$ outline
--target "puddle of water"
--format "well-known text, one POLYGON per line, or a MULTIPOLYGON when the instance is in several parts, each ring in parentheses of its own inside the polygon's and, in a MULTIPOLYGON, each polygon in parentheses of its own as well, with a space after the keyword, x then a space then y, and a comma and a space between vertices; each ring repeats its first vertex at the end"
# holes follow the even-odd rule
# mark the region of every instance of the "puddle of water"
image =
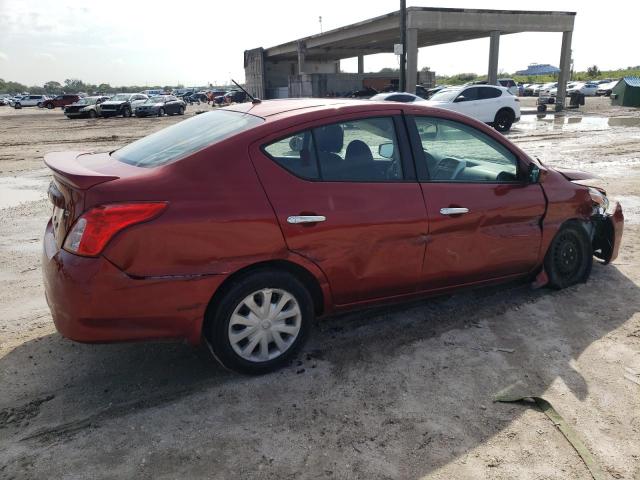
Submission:
POLYGON ((586 116, 569 116, 541 115, 523 115, 520 121, 514 125, 514 131, 520 130, 522 131, 527 130, 552 131, 556 130, 567 131, 577 131, 606 130, 613 127, 640 127, 640 117, 608 117, 586 116))
POLYGON ((37 201, 46 198, 46 190, 48 182, 40 179, 11 177, 0 177, 0 209, 13 207, 25 202, 37 201))

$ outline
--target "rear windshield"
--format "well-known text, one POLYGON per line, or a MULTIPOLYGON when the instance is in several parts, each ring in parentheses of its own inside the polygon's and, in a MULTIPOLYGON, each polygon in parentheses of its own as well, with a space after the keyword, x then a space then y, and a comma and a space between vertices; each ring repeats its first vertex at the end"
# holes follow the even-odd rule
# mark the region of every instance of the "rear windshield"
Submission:
POLYGON ((198 115, 143 138, 113 152, 111 156, 120 161, 132 165, 142 167, 153 167, 165 165, 232 136, 255 127, 264 122, 262 118, 252 115, 231 111, 219 110, 198 115))

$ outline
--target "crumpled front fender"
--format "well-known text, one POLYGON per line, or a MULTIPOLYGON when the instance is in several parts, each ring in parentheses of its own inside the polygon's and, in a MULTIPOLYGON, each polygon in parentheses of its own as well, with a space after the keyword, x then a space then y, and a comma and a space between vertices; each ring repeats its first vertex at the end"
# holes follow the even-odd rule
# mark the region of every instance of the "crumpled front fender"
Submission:
POLYGON ((595 230, 592 243, 593 246, 594 256, 604 261, 605 264, 609 263, 617 258, 624 226, 624 217, 620 203, 617 203, 613 214, 597 214, 592 216, 591 220, 595 230))

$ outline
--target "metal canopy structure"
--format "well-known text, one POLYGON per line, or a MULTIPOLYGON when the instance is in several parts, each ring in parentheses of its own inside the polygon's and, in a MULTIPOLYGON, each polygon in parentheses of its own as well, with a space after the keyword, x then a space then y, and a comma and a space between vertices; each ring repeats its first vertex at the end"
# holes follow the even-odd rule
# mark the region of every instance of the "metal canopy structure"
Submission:
MULTIPOLYGON (((562 48, 560 58, 559 95, 564 94, 560 89, 564 89, 570 68, 571 48, 571 39, 576 12, 500 10, 450 8, 408 7, 406 15, 406 38, 407 72, 406 91, 415 91, 418 48, 487 37, 491 38, 488 71, 489 83, 497 83, 499 40, 501 35, 525 32, 563 32, 562 48)), ((400 11, 391 13, 315 35, 310 36, 261 50, 263 63, 297 62, 297 74, 307 73, 304 66, 309 63, 336 62, 342 59, 357 57, 359 74, 363 71, 363 57, 372 54, 393 52, 395 44, 400 43, 400 11)))
MULTIPOLYGON (((495 31, 505 34, 527 32, 561 32, 573 30, 575 12, 529 11, 441 8, 419 7, 408 7, 407 12, 407 29, 417 29, 417 48, 488 37, 495 31)), ((265 49, 265 58, 275 60, 297 60, 299 47, 301 43, 306 47, 305 58, 309 60, 331 61, 378 53, 392 53, 394 44, 399 43, 400 35, 400 17, 399 10, 388 14, 265 49)))

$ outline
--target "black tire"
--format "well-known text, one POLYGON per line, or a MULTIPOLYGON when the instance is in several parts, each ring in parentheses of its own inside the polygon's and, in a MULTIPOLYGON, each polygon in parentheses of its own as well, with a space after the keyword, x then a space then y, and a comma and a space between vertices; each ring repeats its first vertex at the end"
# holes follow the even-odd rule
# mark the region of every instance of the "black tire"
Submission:
POLYGON ((572 222, 562 227, 551 243, 545 257, 544 267, 549 279, 549 287, 557 289, 562 289, 580 283, 586 282, 590 274, 593 263, 593 252, 590 240, 583 227, 579 223, 572 222))
POLYGON ((37 105, 38 108, 42 108, 42 102, 38 102, 37 105))
POLYGON ((128 118, 132 116, 132 112, 130 108, 131 107, 124 107, 123 112, 123 116, 124 118, 128 118))
MULTIPOLYGON (((293 276, 285 272, 273 270, 263 270, 251 273, 234 281, 225 290, 217 304, 208 309, 207 313, 205 334, 210 343, 213 353, 220 363, 227 368, 242 373, 255 375, 264 374, 276 370, 288 362, 296 354, 306 341, 314 316, 313 302, 308 291, 302 283, 293 276), (300 327, 298 332, 287 349, 276 357, 266 361, 249 360, 239 355, 234 349, 229 338, 231 317, 247 297, 263 289, 278 289, 286 292, 294 298, 298 305, 300 313, 299 319, 300 327)), ((275 341, 270 341, 269 348, 276 348, 275 341)), ((276 296, 272 301, 278 301, 276 296)))
POLYGON ((184 115, 185 111, 185 107, 184 106, 180 106, 178 112, 179 115, 184 115))
POLYGON ((157 116, 160 117, 164 116, 165 112, 164 108, 160 108, 158 111, 158 112, 157 116))
POLYGON ((14 105, 14 109, 21 109, 22 107, 20 103, 15 103, 14 105))
POLYGON ((544 104, 542 104, 537 106, 537 110, 539 113, 543 113, 547 111, 547 106, 544 104))
POLYGON ((46 106, 46 108, 52 110, 50 109, 54 109, 54 107, 53 103, 48 103, 46 106))
POLYGON ((513 111, 507 108, 497 111, 494 121, 494 128, 498 131, 502 133, 506 132, 510 130, 512 125, 515 118, 513 111))
POLYGON ((95 119, 97 116, 97 114, 95 110, 90 110, 88 114, 89 118, 91 119, 95 119))

